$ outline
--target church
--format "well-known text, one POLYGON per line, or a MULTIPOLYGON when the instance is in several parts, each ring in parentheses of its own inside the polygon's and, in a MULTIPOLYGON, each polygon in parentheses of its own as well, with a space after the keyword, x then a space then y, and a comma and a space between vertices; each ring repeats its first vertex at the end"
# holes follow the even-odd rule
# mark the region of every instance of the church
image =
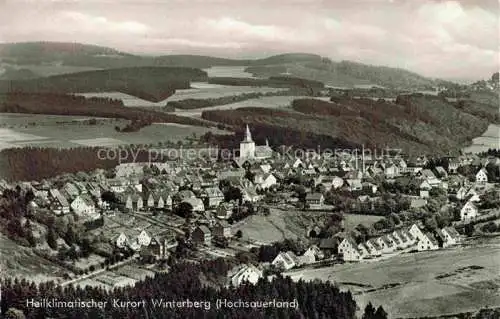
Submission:
POLYGON ((247 124, 246 129, 245 136, 243 140, 240 144, 240 153, 239 160, 259 160, 266 159, 272 157, 272 150, 268 143, 266 138, 266 145, 256 146, 255 143, 252 139, 251 133, 249 128, 247 124))

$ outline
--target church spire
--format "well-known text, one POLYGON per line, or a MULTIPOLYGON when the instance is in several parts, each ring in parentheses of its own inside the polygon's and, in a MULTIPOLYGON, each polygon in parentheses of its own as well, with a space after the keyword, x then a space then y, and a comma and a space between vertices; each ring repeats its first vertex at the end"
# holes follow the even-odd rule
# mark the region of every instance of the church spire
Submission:
POLYGON ((252 138, 250 130, 248 125, 247 123, 246 128, 245 137, 244 142, 252 142, 252 138))

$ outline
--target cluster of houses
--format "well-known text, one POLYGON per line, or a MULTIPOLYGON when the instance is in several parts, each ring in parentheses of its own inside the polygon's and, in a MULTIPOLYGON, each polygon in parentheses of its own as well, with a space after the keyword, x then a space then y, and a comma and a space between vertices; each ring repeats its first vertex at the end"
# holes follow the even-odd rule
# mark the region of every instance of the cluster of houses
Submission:
POLYGON ((363 259, 369 259, 379 257, 385 254, 389 254, 405 250, 415 250, 419 251, 436 250, 442 247, 447 247, 458 244, 460 240, 460 236, 454 227, 446 227, 440 230, 435 234, 423 231, 414 223, 410 228, 406 229, 395 230, 391 233, 383 235, 377 238, 372 238, 365 242, 357 244, 351 237, 346 237, 340 244, 338 248, 338 254, 342 257, 344 261, 359 261, 363 259))

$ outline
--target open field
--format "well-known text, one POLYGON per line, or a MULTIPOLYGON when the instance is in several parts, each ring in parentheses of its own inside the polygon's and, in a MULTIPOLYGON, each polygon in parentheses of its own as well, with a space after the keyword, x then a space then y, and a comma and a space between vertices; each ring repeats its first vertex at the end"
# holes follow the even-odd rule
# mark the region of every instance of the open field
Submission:
POLYGON ((491 148, 496 149, 500 149, 500 125, 491 124, 482 136, 473 139, 473 144, 463 149, 464 153, 477 153, 484 152, 491 148))
POLYGON ((19 278, 25 278, 36 283, 59 279, 68 271, 54 264, 47 260, 34 254, 31 249, 20 246, 16 243, 9 239, 4 235, 0 233, 0 273, 2 277, 19 278))
MULTIPOLYGON (((277 241, 281 241, 285 239, 297 239, 306 240, 307 230, 314 225, 322 225, 322 222, 329 218, 330 213, 310 211, 306 212, 298 210, 289 209, 285 210, 271 209, 269 216, 255 215, 251 216, 234 226, 233 233, 238 230, 242 230, 243 239, 253 241, 264 243, 272 243, 277 241)), ((345 215, 345 225, 346 229, 352 229, 360 223, 369 226, 381 218, 377 216, 361 215, 345 215)))
POLYGON ((255 78, 252 73, 245 72, 245 70, 246 66, 214 66, 209 68, 203 69, 203 71, 207 72, 208 76, 211 77, 226 77, 247 78, 255 78))
POLYGON ((493 239, 485 243, 481 244, 476 243, 452 249, 401 255, 381 261, 339 265, 327 268, 302 270, 288 273, 295 280, 303 279, 308 280, 318 279, 334 281, 341 287, 352 291, 360 309, 364 308, 369 301, 376 305, 382 305, 392 318, 433 316, 471 311, 487 306, 491 307, 500 306, 500 277, 498 272, 500 261, 500 245, 497 239, 493 239))
MULTIPOLYGON (((184 116, 201 117, 201 112, 209 110, 225 110, 236 109, 246 107, 274 108, 286 108, 290 107, 292 101, 296 99, 311 98, 304 96, 266 96, 259 98, 251 99, 234 103, 217 106, 202 108, 194 110, 180 110, 176 111, 176 114, 184 116)), ((315 98, 327 101, 330 98, 315 98)))
POLYGON ((348 231, 353 230, 358 224, 362 224, 368 227, 379 220, 383 219, 383 217, 379 216, 368 215, 354 214, 344 214, 344 226, 347 232, 348 231))
POLYGON ((82 124, 78 121, 74 121, 75 117, 71 116, 53 116, 33 115, 34 120, 30 120, 30 115, 19 117, 12 117, 9 113, 8 117, 1 117, 2 121, 12 128, 0 128, 0 149, 15 147, 35 146, 50 147, 105 146, 136 144, 155 144, 159 142, 183 140, 195 134, 199 136, 209 131, 216 133, 222 133, 226 132, 212 128, 208 128, 170 123, 156 123, 143 128, 137 132, 124 133, 115 131, 115 126, 123 127, 129 122, 125 120, 104 120, 95 125, 82 124), (27 122, 37 122, 37 125, 24 125, 20 123, 27 122), (14 122, 18 125, 8 125, 14 122))
POLYGON ((116 92, 108 92, 104 93, 94 92, 77 94, 87 97, 105 97, 122 100, 125 106, 132 107, 154 107, 165 106, 170 101, 177 101, 187 99, 197 99, 218 98, 228 96, 239 95, 247 93, 266 93, 284 91, 288 89, 278 88, 242 86, 230 86, 214 84, 210 84, 205 82, 191 82, 191 89, 178 89, 175 94, 160 102, 150 102, 124 93, 116 92))

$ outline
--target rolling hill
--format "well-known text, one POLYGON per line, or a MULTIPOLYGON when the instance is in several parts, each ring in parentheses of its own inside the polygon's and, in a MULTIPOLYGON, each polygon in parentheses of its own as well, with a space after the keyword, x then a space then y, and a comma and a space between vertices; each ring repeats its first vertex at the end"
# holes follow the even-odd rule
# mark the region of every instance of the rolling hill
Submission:
POLYGON ((190 87, 190 81, 207 81, 207 76, 206 72, 192 68, 168 67, 137 67, 134 68, 109 69, 83 72, 46 77, 24 80, 0 81, 0 93, 17 92, 42 93, 74 93, 97 92, 120 92, 135 96, 153 102, 159 102, 174 94, 176 89, 186 89, 190 87))
POLYGON ((99 69, 141 67, 182 67, 205 68, 217 66, 247 66, 247 71, 259 77, 281 76, 284 72, 292 76, 306 79, 320 81, 331 86, 351 87, 357 85, 378 85, 391 88, 414 89, 425 89, 437 84, 435 80, 427 78, 406 70, 394 68, 369 65, 347 61, 335 62, 315 54, 301 53, 287 53, 259 59, 231 59, 198 55, 180 55, 146 56, 127 54, 111 48, 74 43, 35 42, 37 43, 24 43, 0 44, 0 60, 5 64, 22 65, 28 67, 32 65, 51 65, 55 67, 82 67, 99 69))
MULTIPOLYGON (((271 145, 295 145, 299 147, 329 149, 339 149, 349 146, 358 147, 363 144, 367 148, 379 150, 388 148, 401 150, 407 154, 419 154, 423 153, 444 155, 453 152, 457 153, 460 149, 471 142, 472 138, 480 136, 489 125, 488 114, 480 114, 460 108, 456 103, 451 103, 442 98, 422 95, 400 95, 395 103, 368 99, 336 98, 330 102, 314 99, 298 99, 292 102, 291 108, 277 110, 252 107, 229 110, 204 111, 201 118, 233 126, 236 131, 247 123, 255 128, 255 139, 262 139, 268 138, 271 145)), ((227 137, 223 137, 222 142, 231 143, 227 137)), ((484 107, 489 111, 493 109, 484 107)))

